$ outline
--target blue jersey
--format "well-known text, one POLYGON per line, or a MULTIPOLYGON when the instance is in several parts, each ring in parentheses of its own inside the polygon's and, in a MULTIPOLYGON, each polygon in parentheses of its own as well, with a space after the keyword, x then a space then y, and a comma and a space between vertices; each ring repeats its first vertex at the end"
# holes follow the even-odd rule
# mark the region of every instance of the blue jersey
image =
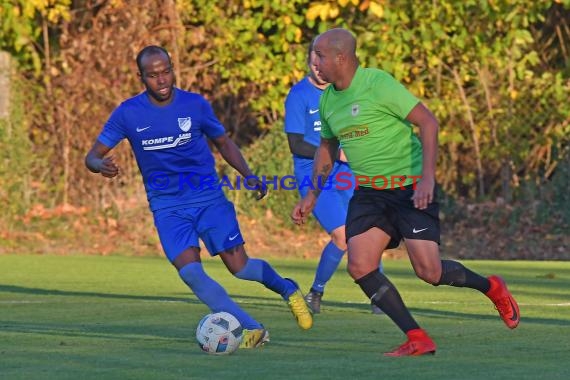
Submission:
MULTIPOLYGON (((320 145, 320 136, 321 124, 319 112, 319 100, 323 91, 311 83, 307 76, 291 88, 285 103, 285 124, 284 129, 286 133, 294 133, 304 135, 304 141, 316 147, 320 145)), ((302 172, 304 174, 311 175, 313 160, 305 157, 293 155, 293 159, 296 173, 302 172)))
POLYGON ((155 106, 144 92, 123 102, 114 110, 98 138, 99 142, 111 148, 115 147, 122 139, 127 139, 130 143, 143 179, 148 201, 152 211, 169 208, 182 208, 190 206, 200 206, 225 197, 223 191, 217 184, 219 180, 215 167, 214 159, 205 138, 215 138, 225 134, 225 129, 216 117, 208 101, 200 95, 174 88, 172 102, 165 106, 155 106))
MULTIPOLYGON (((319 111, 319 100, 323 91, 311 83, 308 77, 306 77, 291 88, 285 102, 285 124, 284 129, 286 133, 291 133, 302 134, 304 137, 304 141, 316 147, 320 146, 320 139, 321 123, 319 111)), ((293 154, 293 158, 295 173, 297 177, 312 176, 313 159, 293 154)), ((340 171, 352 173, 347 164, 337 161, 334 166, 331 175, 340 171)))
MULTIPOLYGON (((286 133, 295 133, 304 135, 304 141, 316 147, 320 146, 320 137, 321 123, 319 109, 319 100, 323 90, 313 85, 306 77, 292 87, 286 99, 285 106, 285 124, 284 129, 286 133)), ((313 210, 313 214, 324 229, 329 233, 340 226, 344 225, 349 201, 354 189, 354 178, 347 163, 336 161, 313 210), (345 190, 337 189, 339 175, 343 180, 352 182, 348 189, 346 182, 339 184, 345 190)), ((313 158, 302 157, 297 155, 293 155, 294 168, 297 185, 302 184, 312 178, 313 158)), ((299 192, 302 197, 307 194, 309 187, 299 186, 299 192)))

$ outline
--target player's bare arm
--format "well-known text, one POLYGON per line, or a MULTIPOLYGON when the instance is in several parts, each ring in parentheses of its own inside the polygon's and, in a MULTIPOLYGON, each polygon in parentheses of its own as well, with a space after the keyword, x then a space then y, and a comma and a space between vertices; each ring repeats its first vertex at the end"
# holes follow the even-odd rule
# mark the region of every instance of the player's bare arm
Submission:
POLYGON ((416 208, 423 209, 427 208, 428 204, 433 202, 435 182, 435 171, 437 158, 438 144, 438 133, 439 125, 437 120, 430 110, 421 103, 418 103, 407 116, 407 120, 419 127, 423 153, 423 159, 422 176, 416 188, 412 198, 416 208))
POLYGON ((304 141, 304 135, 296 133, 287 133, 288 143, 290 152, 298 156, 304 157, 312 159, 314 158, 317 148, 317 147, 311 144, 304 141))
MULTIPOLYGON (((312 179, 313 184, 317 184, 320 177, 322 182, 320 183, 325 183, 337 157, 338 153, 339 143, 336 138, 326 139, 321 137, 321 142, 315 154, 312 179)), ((309 191, 309 194, 313 193, 317 198, 321 191, 320 186, 315 186, 314 190, 309 191)))
MULTIPOLYGON (((287 133, 288 142, 289 148, 291 153, 295 155, 307 158, 314 159, 318 147, 304 141, 304 135, 295 133, 287 133)), ((342 162, 348 162, 345 154, 343 150, 339 148, 337 152, 336 159, 342 162)))
POLYGON ((212 140, 214 144, 226 162, 239 172, 244 178, 247 178, 247 185, 257 190, 256 199, 259 200, 263 198, 267 193, 267 188, 263 186, 259 179, 255 176, 247 164, 240 150, 232 139, 225 134, 213 139, 212 140))
POLYGON ((85 165, 91 172, 95 173, 99 173, 103 176, 108 178, 112 178, 118 175, 119 171, 119 168, 115 162, 113 156, 106 156, 110 151, 111 149, 98 141, 96 141, 91 149, 87 154, 85 158, 85 165))
POLYGON ((315 205, 321 190, 319 186, 315 186, 318 182, 319 177, 321 177, 321 183, 325 183, 332 168, 338 151, 339 144, 337 138, 329 139, 321 138, 321 142, 316 152, 313 167, 313 172, 312 181, 314 189, 310 190, 304 198, 299 201, 292 211, 291 216, 293 222, 299 225, 304 224, 311 213, 315 205))

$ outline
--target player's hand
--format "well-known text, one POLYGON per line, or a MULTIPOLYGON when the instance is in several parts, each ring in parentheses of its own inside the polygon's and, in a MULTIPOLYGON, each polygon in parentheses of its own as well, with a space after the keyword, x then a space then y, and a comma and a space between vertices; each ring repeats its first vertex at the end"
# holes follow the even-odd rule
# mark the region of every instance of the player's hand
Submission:
POLYGON ((100 174, 105 177, 110 178, 117 176, 119 172, 119 168, 114 161, 114 157, 113 156, 109 156, 102 159, 101 158, 101 163, 99 169, 100 174))
POLYGON ((306 222, 316 203, 316 198, 314 194, 310 191, 306 196, 297 203, 291 213, 291 218, 294 223, 298 225, 302 225, 306 222))
POLYGON ((266 196, 268 191, 268 188, 255 176, 248 176, 246 180, 249 189, 254 189, 256 192, 255 198, 256 200, 260 200, 266 196))
POLYGON ((431 178, 426 178, 422 177, 422 178, 416 186, 412 199, 416 208, 421 209, 426 209, 431 202, 433 202, 435 181, 431 178))

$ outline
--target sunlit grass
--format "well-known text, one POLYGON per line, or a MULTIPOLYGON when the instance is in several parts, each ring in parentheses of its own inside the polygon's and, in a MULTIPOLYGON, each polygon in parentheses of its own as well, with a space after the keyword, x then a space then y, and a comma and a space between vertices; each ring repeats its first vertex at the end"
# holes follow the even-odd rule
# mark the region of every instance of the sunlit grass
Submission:
MULTIPOLYGON (((257 284, 233 279, 218 260, 204 258, 206 270, 223 284, 239 303, 270 330, 271 342, 259 350, 240 350, 228 357, 208 356, 199 350, 194 340, 195 325, 208 310, 191 294, 165 259, 160 258, 22 255, 18 256, 0 256, 0 379, 257 379, 510 379, 565 378, 570 341, 567 332, 570 328, 570 262, 519 262, 467 261, 469 267, 486 275, 496 273, 504 276, 521 306, 522 322, 518 329, 511 331, 504 326, 490 302, 476 291, 446 287, 435 288, 420 281, 412 273, 408 261, 387 261, 385 271, 396 285, 416 318, 439 345, 436 356, 414 358, 384 358, 381 353, 403 342, 404 336, 386 316, 372 316, 366 298, 341 267, 326 289, 321 314, 316 315, 314 329, 300 331, 285 304, 277 295, 257 284)), ((283 276, 295 278, 305 290, 311 285, 316 260, 270 260, 283 276)))

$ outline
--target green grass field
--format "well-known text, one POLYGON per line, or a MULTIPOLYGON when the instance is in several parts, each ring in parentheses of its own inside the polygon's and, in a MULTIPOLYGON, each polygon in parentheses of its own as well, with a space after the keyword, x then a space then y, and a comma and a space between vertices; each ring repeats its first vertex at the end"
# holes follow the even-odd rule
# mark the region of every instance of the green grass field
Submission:
MULTIPOLYGON (((504 276, 520 305, 522 318, 519 328, 511 332, 503 324, 489 300, 473 290, 444 287, 435 288, 422 282, 413 275, 408 261, 386 261, 385 271, 396 285, 416 318, 438 344, 437 355, 414 358, 385 358, 381 353, 402 343, 405 337, 387 317, 372 315, 365 297, 341 268, 327 287, 321 314, 316 315, 314 328, 302 332, 296 325, 285 303, 276 295, 258 284, 233 279, 217 259, 205 259, 206 270, 222 283, 233 297, 269 329, 272 341, 259 350, 238 350, 234 355, 217 357, 202 353, 195 342, 194 333, 197 322, 208 310, 187 289, 164 258, 69 256, 0 256, 0 379, 330 379, 567 379, 570 367, 570 262, 514 262, 470 261, 467 266, 484 274, 498 273, 504 276)), ((269 259, 282 275, 295 278, 305 290, 310 286, 316 260, 269 259)))

